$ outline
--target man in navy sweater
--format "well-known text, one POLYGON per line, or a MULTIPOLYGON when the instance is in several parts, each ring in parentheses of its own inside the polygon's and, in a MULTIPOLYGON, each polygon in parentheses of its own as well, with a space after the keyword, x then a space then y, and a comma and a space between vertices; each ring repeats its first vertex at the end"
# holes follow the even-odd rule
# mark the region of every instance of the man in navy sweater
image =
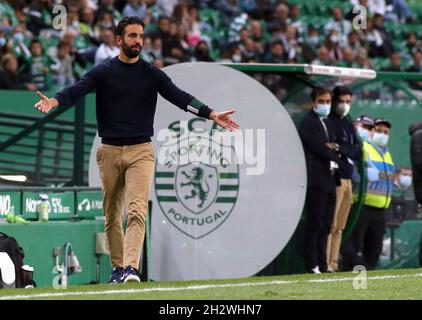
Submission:
POLYGON ((218 125, 230 131, 238 129, 240 125, 229 117, 235 110, 220 112, 214 111, 191 95, 179 89, 165 73, 139 58, 144 39, 144 22, 136 17, 125 17, 119 23, 116 29, 116 41, 120 48, 119 55, 92 68, 79 82, 56 93, 53 98, 48 98, 38 91, 37 94, 41 99, 34 107, 45 113, 60 106, 73 105, 78 99, 96 89, 96 113, 101 144, 97 152, 97 162, 101 176, 104 203, 105 227, 113 268, 109 283, 140 282, 137 268, 140 260, 140 253, 144 237, 148 197, 153 175, 155 158, 151 140, 158 93, 173 104, 200 117, 213 120, 218 125), (126 234, 123 233, 121 212, 125 204, 127 221, 126 234))
POLYGON ((362 146, 356 135, 353 124, 348 121, 346 117, 350 111, 353 93, 345 86, 338 86, 333 89, 333 100, 331 112, 329 117, 336 133, 336 140, 333 145, 334 149, 337 149, 340 156, 338 163, 339 167, 338 172, 340 180, 340 185, 336 187, 336 202, 334 216, 329 237, 327 241, 327 256, 328 272, 334 272, 339 271, 339 267, 338 260, 343 231, 346 225, 353 200, 352 183, 352 178, 354 163, 362 159, 362 146))

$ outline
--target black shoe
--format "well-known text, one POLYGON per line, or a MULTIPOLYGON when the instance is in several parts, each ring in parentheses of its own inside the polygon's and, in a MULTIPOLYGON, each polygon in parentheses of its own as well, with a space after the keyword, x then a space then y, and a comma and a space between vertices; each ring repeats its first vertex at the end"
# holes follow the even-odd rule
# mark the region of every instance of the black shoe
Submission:
POLYGON ((131 282, 135 282, 140 283, 140 278, 137 269, 130 266, 126 266, 123 270, 122 282, 124 283, 131 282))
POLYGON ((124 268, 118 267, 114 267, 112 270, 110 278, 108 282, 110 284, 117 284, 122 283, 123 269, 124 268))

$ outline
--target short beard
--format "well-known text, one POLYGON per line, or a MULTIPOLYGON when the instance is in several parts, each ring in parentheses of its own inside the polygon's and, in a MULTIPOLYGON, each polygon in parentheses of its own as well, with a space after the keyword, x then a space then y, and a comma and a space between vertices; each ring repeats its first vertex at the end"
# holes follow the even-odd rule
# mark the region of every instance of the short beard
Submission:
POLYGON ((135 51, 130 47, 128 46, 123 42, 121 47, 124 54, 130 59, 135 58, 139 56, 142 50, 142 46, 141 44, 139 52, 135 51))

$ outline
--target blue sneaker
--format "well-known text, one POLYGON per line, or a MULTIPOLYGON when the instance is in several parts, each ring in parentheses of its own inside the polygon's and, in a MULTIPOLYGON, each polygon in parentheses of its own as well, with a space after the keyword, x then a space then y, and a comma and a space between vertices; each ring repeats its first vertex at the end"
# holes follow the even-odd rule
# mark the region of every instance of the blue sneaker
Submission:
POLYGON ((126 266, 123 270, 122 282, 124 283, 131 282, 135 282, 140 283, 140 278, 137 269, 134 268, 130 266, 126 266))
POLYGON ((110 278, 108 282, 110 284, 117 284, 122 283, 123 269, 124 268, 118 267, 114 267, 112 270, 110 278))

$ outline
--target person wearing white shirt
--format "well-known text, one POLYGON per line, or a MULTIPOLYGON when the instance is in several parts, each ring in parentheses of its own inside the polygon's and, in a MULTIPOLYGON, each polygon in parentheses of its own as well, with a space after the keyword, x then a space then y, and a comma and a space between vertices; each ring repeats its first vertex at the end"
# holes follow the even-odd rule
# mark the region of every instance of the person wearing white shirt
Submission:
POLYGON ((103 61, 107 60, 116 56, 119 54, 119 48, 116 46, 114 38, 114 33, 112 30, 108 29, 102 29, 100 35, 102 42, 100 46, 98 48, 95 55, 95 63, 93 64, 97 65, 103 61))

